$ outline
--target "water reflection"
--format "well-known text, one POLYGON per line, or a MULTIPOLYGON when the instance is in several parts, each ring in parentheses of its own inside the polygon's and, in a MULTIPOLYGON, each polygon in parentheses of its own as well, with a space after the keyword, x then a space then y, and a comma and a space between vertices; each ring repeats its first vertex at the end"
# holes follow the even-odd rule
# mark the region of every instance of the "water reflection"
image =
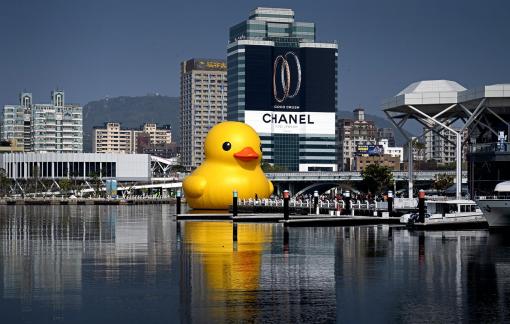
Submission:
POLYGON ((182 265, 189 265, 181 271, 188 277, 184 280, 190 284, 181 283, 181 293, 190 295, 190 305, 209 305, 214 313, 211 314, 191 312, 191 319, 199 322, 206 321, 212 317, 216 320, 231 320, 238 321, 255 316, 256 309, 255 304, 257 297, 256 293, 260 286, 262 252, 272 240, 272 225, 260 225, 232 224, 232 222, 186 222, 184 230, 184 241, 187 245, 185 254, 190 256, 192 260, 182 265), (237 231, 237 242, 234 242, 234 226, 238 226, 237 231))
MULTIPOLYGON (((172 232, 169 227, 173 223, 169 216, 168 206, 149 207, 141 206, 126 207, 112 206, 0 206, 1 278, 2 276, 0 311, 7 322, 66 322, 70 320, 81 322, 97 321, 105 316, 103 302, 120 305, 111 309, 112 313, 124 308, 122 297, 115 289, 121 288, 127 291, 132 287, 148 285, 157 281, 162 260, 167 264, 164 271, 168 272, 171 253, 169 241, 172 232)), ((125 314, 119 313, 116 318, 129 317, 129 309, 125 314)))
POLYGON ((285 228, 279 224, 237 224, 237 243, 232 222, 222 221, 175 221, 170 206, 0 206, 0 310, 3 322, 77 322, 81 323, 142 322, 331 322, 503 322, 510 318, 510 239, 508 233, 490 233, 486 231, 459 231, 415 232, 384 226, 313 228, 285 228))

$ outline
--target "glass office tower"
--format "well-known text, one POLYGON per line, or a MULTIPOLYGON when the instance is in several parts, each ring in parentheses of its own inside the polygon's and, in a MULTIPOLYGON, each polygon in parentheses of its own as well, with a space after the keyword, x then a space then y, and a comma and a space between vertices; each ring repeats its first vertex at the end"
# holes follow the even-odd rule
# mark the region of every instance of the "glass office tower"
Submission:
POLYGON ((228 93, 227 116, 229 120, 243 121, 253 127, 261 137, 264 161, 281 166, 291 171, 336 171, 335 121, 337 105, 337 68, 338 48, 336 43, 316 43, 315 23, 295 22, 292 9, 268 8, 257 8, 250 13, 249 19, 230 28, 229 43, 227 50, 228 82, 228 93))

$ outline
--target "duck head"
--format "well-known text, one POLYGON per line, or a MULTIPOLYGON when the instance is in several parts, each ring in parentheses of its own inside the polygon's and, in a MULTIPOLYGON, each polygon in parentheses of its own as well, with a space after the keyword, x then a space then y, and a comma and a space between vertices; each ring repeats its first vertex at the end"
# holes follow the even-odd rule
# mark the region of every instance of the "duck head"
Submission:
POLYGON ((241 122, 236 122, 228 121, 215 125, 209 132, 205 141, 205 156, 206 160, 212 160, 224 163, 231 163, 239 165, 243 167, 254 167, 260 163, 262 156, 260 138, 253 128, 246 124, 241 122))

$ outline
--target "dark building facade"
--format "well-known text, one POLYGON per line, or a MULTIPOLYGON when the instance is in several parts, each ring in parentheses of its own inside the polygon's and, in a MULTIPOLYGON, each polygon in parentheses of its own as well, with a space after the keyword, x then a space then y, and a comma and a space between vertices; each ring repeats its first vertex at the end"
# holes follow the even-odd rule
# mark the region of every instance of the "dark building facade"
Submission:
POLYGON ((242 121, 254 128, 261 137, 264 161, 295 171, 314 171, 323 170, 336 171, 335 121, 337 102, 337 44, 315 42, 315 25, 311 23, 294 22, 294 11, 289 9, 267 8, 257 8, 251 14, 248 20, 230 28, 230 42, 227 53, 228 79, 228 93, 227 116, 229 120, 242 121))

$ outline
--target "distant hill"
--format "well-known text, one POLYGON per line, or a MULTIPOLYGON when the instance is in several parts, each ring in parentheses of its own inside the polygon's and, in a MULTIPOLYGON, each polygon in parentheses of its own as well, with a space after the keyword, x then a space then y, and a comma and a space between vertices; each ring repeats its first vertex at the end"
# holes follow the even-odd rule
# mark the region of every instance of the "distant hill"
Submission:
POLYGON ((83 108, 84 142, 84 152, 92 152, 92 143, 93 127, 98 126, 103 126, 107 122, 120 122, 123 128, 137 128, 141 126, 146 122, 154 122, 160 125, 171 125, 172 129, 172 139, 175 143, 180 141, 179 122, 179 98, 157 95, 146 95, 148 96, 130 97, 125 96, 112 98, 107 98, 87 103, 83 108))
MULTIPOLYGON (((154 122, 160 125, 171 125, 172 129, 172 137, 174 142, 180 143, 179 114, 179 98, 157 95, 145 95, 147 96, 130 97, 126 96, 103 99, 87 103, 83 108, 84 139, 84 148, 85 152, 92 152, 92 141, 93 127, 98 126, 103 126, 107 122, 120 122, 123 128, 137 128, 141 126, 146 122, 154 122)), ((366 120, 373 120, 379 128, 382 127, 393 128, 392 124, 385 118, 369 114, 365 114, 366 120)), ((395 136, 397 145, 401 145, 405 142, 405 138, 395 129, 395 136)), ((338 116, 342 118, 353 118, 353 113, 348 111, 339 111, 338 116)))

